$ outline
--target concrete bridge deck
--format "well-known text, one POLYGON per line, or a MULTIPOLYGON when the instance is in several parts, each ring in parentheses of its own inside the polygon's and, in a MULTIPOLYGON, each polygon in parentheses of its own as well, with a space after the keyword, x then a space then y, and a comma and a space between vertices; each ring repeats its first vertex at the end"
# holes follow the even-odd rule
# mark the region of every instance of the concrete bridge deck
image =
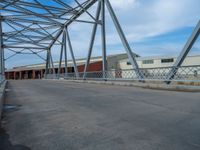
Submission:
POLYGON ((22 81, 9 81, 8 86, 8 91, 6 95, 6 103, 20 105, 18 109, 14 111, 4 113, 3 128, 0 134, 0 149, 3 150, 200 150, 200 93, 193 93, 152 90, 132 87, 113 86, 92 84, 41 80, 27 80, 22 81))

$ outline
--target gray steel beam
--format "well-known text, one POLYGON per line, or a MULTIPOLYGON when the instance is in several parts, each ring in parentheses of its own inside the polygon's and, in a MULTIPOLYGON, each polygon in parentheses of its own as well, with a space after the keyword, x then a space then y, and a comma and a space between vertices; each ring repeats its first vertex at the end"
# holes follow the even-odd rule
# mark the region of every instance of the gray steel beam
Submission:
POLYGON ((50 50, 51 49, 47 49, 46 60, 46 64, 45 75, 45 79, 49 73, 49 69, 50 59, 50 52, 49 54, 50 50))
MULTIPOLYGON (((37 24, 37 26, 41 28, 44 32, 48 34, 48 36, 52 38, 53 40, 54 38, 48 31, 44 29, 41 25, 37 24)), ((56 41, 61 44, 61 42, 57 39, 56 41)))
POLYGON ((13 46, 3 45, 3 48, 12 48, 23 49, 21 48, 30 49, 36 49, 34 50, 41 49, 46 49, 48 48, 40 47, 35 47, 21 46, 13 46))
MULTIPOLYGON (((8 40, 8 42, 13 40, 15 37, 15 40, 20 41, 25 43, 23 44, 32 44, 35 46, 24 47, 23 45, 19 45, 7 44, 3 47, 8 48, 19 49, 21 48, 37 50, 38 49, 48 49, 47 51, 46 68, 46 75, 49 71, 49 68, 52 64, 53 70, 54 68, 53 61, 51 53, 51 47, 58 41, 59 35, 62 31, 60 30, 54 35, 51 36, 55 36, 50 40, 52 40, 52 44, 51 45, 47 47, 43 45, 40 45, 40 40, 34 39, 36 38, 40 39, 40 37, 35 35, 33 36, 29 36, 28 38, 28 34, 24 34, 24 32, 35 32, 39 33, 39 32, 49 38, 50 33, 40 32, 41 30, 45 31, 45 27, 44 29, 40 24, 45 24, 50 25, 54 24, 60 26, 60 28, 66 27, 73 22, 76 22, 93 23, 98 24, 95 22, 80 20, 76 20, 78 17, 94 4, 97 0, 90 0, 86 1, 78 11, 74 8, 70 8, 65 10, 63 10, 57 7, 49 6, 41 4, 38 0, 33 0, 37 3, 33 3, 25 2, 20 1, 14 4, 8 0, 5 0, 1 3, 8 4, 9 4, 11 9, 10 10, 6 8, 2 11, 8 11, 12 12, 16 14, 22 14, 28 16, 35 16, 39 18, 34 20, 29 17, 29 19, 26 19, 26 17, 21 18, 23 17, 11 16, 11 15, 6 18, 6 14, 4 19, 8 21, 13 24, 17 25, 21 30, 15 32, 16 35, 10 34, 9 39, 11 36, 11 40, 8 40), (66 18, 66 22, 64 26, 61 26, 62 23, 52 19, 61 19, 57 17, 59 16, 53 16, 51 12, 52 12, 52 10, 57 12, 74 13, 74 15, 69 19, 66 18), (28 8, 26 7, 39 8, 45 10, 51 14, 40 14, 32 9, 26 9, 28 8), (40 27, 39 29, 31 28, 31 25, 27 26, 25 25, 29 23, 30 23, 34 25, 38 25, 40 27)), ((78 73, 72 47, 69 36, 68 34, 68 42, 70 49, 71 54, 73 59, 74 59, 74 63, 76 74, 77 78, 78 77, 78 73)), ((63 47, 65 51, 65 61, 66 73, 67 71, 67 62, 66 40, 66 36, 65 38, 65 46, 63 47)), ((66 8, 68 5, 63 2, 62 4, 60 0, 55 1, 59 3, 66 8)), ((41 36, 42 40, 41 41, 46 38, 41 36)))
POLYGON ((68 76, 68 63, 67 54, 67 50, 66 37, 66 28, 64 28, 64 50, 65 64, 65 76, 68 76))
MULTIPOLYGON (((42 8, 41 6, 36 4, 37 3, 33 3, 22 1, 18 1, 17 4, 25 7, 30 7, 43 9, 42 8)), ((66 12, 66 10, 61 9, 58 7, 53 6, 49 6, 45 5, 45 7, 51 10, 61 12, 66 12)))
POLYGON ((102 65, 103 71, 103 78, 106 79, 107 63, 106 48, 106 38, 105 23, 105 0, 101 0, 101 29, 102 45, 102 49, 103 63, 102 62, 103 67, 102 65))
POLYGON ((60 25, 46 21, 36 20, 27 19, 25 18, 26 19, 22 18, 15 18, 11 17, 13 18, 9 17, 4 17, 4 19, 6 19, 8 21, 12 21, 16 23, 16 22, 21 23, 27 23, 38 24, 49 25, 53 25, 62 26, 60 25))
MULTIPOLYGON (((14 54, 7 57, 5 60, 7 60, 15 56, 16 54, 17 56, 17 52, 10 49, 7 49, 14 52, 14 54)), ((27 49, 23 49, 18 52, 21 53, 27 49)))
POLYGON ((166 79, 166 83, 169 84, 170 84, 172 79, 173 79, 177 72, 178 68, 179 67, 181 66, 187 55, 190 51, 193 45, 197 39, 200 33, 200 19, 196 26, 192 34, 189 38, 185 45, 180 54, 177 58, 176 62, 174 63, 173 67, 169 73, 166 79))
MULTIPOLYGON (((25 35, 29 37, 32 39, 39 39, 44 38, 44 36, 40 36, 28 35, 29 34, 25 35)), ((8 38, 10 38, 14 35, 10 34, 4 34, 4 37, 8 37, 6 38, 8 39, 4 39, 4 43, 5 42, 9 39, 8 38)), ((15 34, 15 37, 24 38, 24 35, 19 35, 15 34)), ((22 32, 23 32, 23 31, 22 30, 22 32)))
POLYGON ((44 10, 47 10, 45 11, 53 16, 56 16, 46 7, 44 6, 46 5, 41 4, 38 0, 34 0, 37 4, 41 6, 44 10))
MULTIPOLYGON (((88 68, 88 64, 89 65, 92 52, 93 46, 94 46, 94 42, 96 34, 98 24, 94 24, 92 32, 91 41, 90 39, 89 49, 86 62, 85 65, 83 79, 87 78, 86 77, 86 73, 88 68)), ((97 7, 96 17, 95 17, 98 22, 99 20, 99 19, 101 8, 101 3, 100 1, 97 7)))
MULTIPOLYGON (((29 36, 22 33, 21 34, 21 30, 19 30, 19 32, 15 35, 19 34, 23 36, 25 36, 23 37, 30 40, 29 43, 30 43, 37 46, 45 48, 44 46, 39 44, 29 37, 29 36)), ((15 30, 18 31, 17 29, 10 24, 6 22, 7 24, 8 25, 15 30)))
POLYGON ((2 81, 4 74, 4 58, 3 54, 4 56, 3 50, 4 52, 3 43, 3 38, 2 34, 3 36, 2 32, 3 34, 2 23, 2 17, 0 13, 0 80, 2 81))
MULTIPOLYGON (((59 27, 55 25, 52 25, 52 26, 42 27, 42 28, 40 27, 39 28, 28 28, 23 31, 22 31, 24 34, 25 32, 30 32, 30 31, 40 31, 40 30, 43 30, 43 29, 48 30, 48 29, 57 29, 59 27), (42 28, 44 28, 42 29, 42 28)), ((12 35, 16 34, 17 32, 15 31, 6 32, 6 33, 4 33, 4 36, 9 36, 9 35, 11 36, 12 35)), ((39 24, 37 24, 38 26, 39 24)), ((59 26, 60 27, 60 26, 59 26)))
POLYGON ((87 13, 94 21, 97 20, 93 17, 94 16, 90 14, 87 10, 88 9, 86 9, 76 0, 75 1, 78 5, 78 6, 84 10, 86 14, 87 13))
POLYGON ((59 4, 65 7, 66 9, 73 10, 73 8, 67 4, 60 0, 52 0, 55 1, 59 4))
MULTIPOLYGON (((46 68, 47 69, 46 74, 50 71, 48 69, 52 67, 55 74, 55 72, 52 55, 51 54, 51 49, 54 44, 60 43, 59 40, 60 34, 61 36, 63 32, 63 39, 61 52, 60 63, 62 63, 63 53, 65 58, 65 70, 67 73, 67 47, 66 43, 67 41, 72 58, 77 79, 79 75, 69 34, 67 30, 69 25, 70 25, 74 22, 79 22, 90 23, 94 24, 91 40, 90 42, 88 55, 84 71, 86 73, 90 60, 96 34, 98 24, 101 24, 102 48, 103 66, 103 72, 107 71, 106 48, 106 42, 105 19, 105 4, 108 9, 113 21, 131 62, 140 78, 142 77, 136 61, 119 23, 110 3, 108 0, 88 0, 81 4, 76 0, 75 1, 79 6, 72 8, 67 3, 60 0, 53 0, 64 7, 61 8, 57 6, 49 6, 42 3, 38 0, 34 0, 33 2, 24 2, 20 0, 15 3, 13 3, 8 0, 2 0, 1 4, 10 5, 10 6, 2 11, 9 12, 13 12, 13 15, 5 15, 5 21, 12 24, 15 29, 19 28, 19 31, 11 32, 6 32, 5 38, 7 34, 10 37, 3 48, 12 48, 18 50, 21 48, 30 49, 35 55, 34 51, 38 49, 47 49, 46 68), (96 19, 89 13, 88 9, 98 1, 99 3, 97 10, 96 19), (78 17, 84 13, 86 13, 95 21, 83 20, 78 20, 78 17), (25 47, 19 44, 15 45, 12 43, 7 43, 16 39, 15 43, 19 41, 29 45, 25 47), (59 29, 52 33, 48 32, 49 26, 53 26, 52 25, 57 27, 59 29), (39 9, 43 9, 46 13, 41 13, 33 8, 39 9), (67 13, 71 13, 74 14, 70 17, 66 18, 67 13), (44 45, 40 42, 48 40, 44 45), (101 21, 99 21, 100 14, 101 12, 101 21), (31 31, 34 35, 30 36, 31 31), (38 30, 35 26, 39 26, 38 30), (51 43, 47 44, 49 40, 51 43), (62 18, 59 18, 60 14, 62 18), (30 27, 33 25, 35 27, 30 27)), ((105 79, 105 73, 104 76, 105 79)))
MULTIPOLYGON (((52 25, 54 26, 43 27, 43 29, 39 28, 32 28, 26 29, 23 31, 21 32, 25 33, 28 32, 29 34, 30 30, 36 30, 34 31, 38 30, 36 31, 41 30, 46 29, 44 30, 52 29, 56 29, 59 27, 52 25)), ((14 31, 12 31, 4 33, 4 36, 9 36, 10 34, 10 36, 15 34, 18 32, 14 31)), ((38 23, 37 25, 39 25, 38 23)), ((33 36, 33 35, 32 34, 32 36, 33 36)))
POLYGON ((64 41, 65 43, 64 39, 65 41, 64 36, 65 32, 64 34, 64 28, 63 30, 63 34, 61 47, 60 56, 59 64, 58 73, 58 79, 60 76, 61 71, 62 61, 63 52, 64 46, 64 41))
MULTIPOLYGON (((26 28, 31 31, 35 33, 37 33, 41 35, 48 36, 46 34, 42 32, 37 30, 38 29, 28 28, 27 27, 27 26, 21 24, 11 20, 7 20, 3 22, 8 22, 21 28, 26 28)), ((31 23, 34 24, 34 22, 31 23)))
POLYGON ((39 52, 34 52, 33 50, 29 49, 27 49, 31 52, 33 52, 29 54, 34 54, 40 58, 41 59, 45 61, 45 58, 44 58, 37 53, 39 52))
MULTIPOLYGON (((48 36, 36 41, 36 42, 40 43, 38 42, 45 41, 49 41, 49 38, 51 38, 51 40, 55 40, 55 44, 54 42, 55 45, 56 41, 59 41, 60 44, 61 42, 53 36, 55 34, 62 30, 60 27, 59 29, 58 29, 52 33, 51 32, 51 36, 48 36)), ((48 44, 49 44, 49 43, 48 42, 48 44)))
POLYGON ((18 1, 20 0, 13 0, 13 1, 2 7, 2 9, 4 9, 9 6, 12 5, 18 1))
MULTIPOLYGON (((97 0, 90 0, 84 7, 84 9, 79 10, 76 15, 74 15, 69 19, 71 20, 69 20, 62 26, 67 27, 70 25, 70 24, 74 22, 74 20, 75 20, 86 11, 83 10, 86 10, 92 6, 92 5, 96 3, 97 0)), ((55 37, 55 39, 58 39, 62 33, 62 31, 60 31, 55 37)), ((54 40, 50 43, 49 48, 51 48, 55 42, 55 40, 54 40)))
POLYGON ((51 52, 52 51, 49 51, 50 55, 50 59, 52 67, 53 73, 54 75, 55 73, 55 69, 53 59, 51 52))
POLYGON ((133 53, 124 34, 119 22, 111 5, 109 1, 110 0, 105 0, 106 5, 113 21, 115 26, 117 30, 121 40, 126 51, 129 59, 133 67, 136 71, 137 76, 138 74, 139 79, 143 79, 144 78, 142 73, 139 69, 139 67, 135 58, 135 56, 133 56, 133 53))
POLYGON ((51 73, 52 69, 53 70, 53 74, 55 74, 55 68, 53 63, 53 59, 51 53, 51 52, 48 48, 47 53, 46 57, 47 55, 46 62, 46 67, 45 72, 45 76, 47 76, 47 74, 51 73), (51 68, 51 66, 52 66, 52 67, 51 68), (50 70, 51 70, 51 71, 50 72, 50 70))
POLYGON ((67 27, 66 30, 66 37, 68 44, 71 55, 73 62, 74 69, 77 80, 79 78, 78 67, 77 69, 76 61, 74 56, 73 49, 71 43, 70 38, 67 27))
POLYGON ((47 17, 48 16, 44 16, 42 15, 37 13, 25 8, 26 7, 22 7, 18 5, 16 3, 11 6, 13 7, 20 10, 24 12, 24 14, 30 15, 34 15, 35 16, 41 18, 50 22, 52 22, 59 25, 63 25, 59 22, 54 20, 47 17))

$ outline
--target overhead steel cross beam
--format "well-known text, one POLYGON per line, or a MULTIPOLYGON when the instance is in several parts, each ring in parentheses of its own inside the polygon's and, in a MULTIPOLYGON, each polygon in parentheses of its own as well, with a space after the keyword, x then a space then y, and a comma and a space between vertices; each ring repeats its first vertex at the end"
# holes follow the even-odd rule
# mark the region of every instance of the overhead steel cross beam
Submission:
MULTIPOLYGON (((90 41, 88 53, 84 69, 84 72, 83 79, 87 78, 86 77, 86 73, 90 62, 92 51, 94 44, 96 34, 97 30, 97 28, 98 24, 94 24, 92 31, 92 33, 90 41)), ((97 7, 96 16, 95 17, 98 22, 99 20, 101 8, 101 4, 100 1, 97 7)))
MULTIPOLYGON (((62 25, 62 29, 67 29, 69 25, 76 21, 76 19, 82 15, 87 10, 97 2, 99 0, 90 0, 86 3, 84 3, 84 5, 76 12, 78 13, 74 15, 67 21, 62 25)), ((48 70, 48 67, 50 62, 49 51, 51 51, 52 46, 55 44, 56 40, 60 37, 64 30, 60 30, 55 36, 55 39, 53 40, 52 41, 49 45, 47 49, 47 55, 46 66, 46 70, 45 75, 47 76, 49 68, 48 70)), ((73 59, 73 63, 76 74, 77 79, 79 77, 78 70, 76 65, 76 61, 74 56, 73 58, 73 50, 71 45, 70 38, 67 30, 66 34, 67 34, 67 38, 65 39, 68 39, 68 45, 71 46, 71 47, 69 47, 71 54, 71 55, 73 59)), ((98 23, 97 20, 96 23, 98 23)))
POLYGON ((200 33, 200 19, 194 30, 192 34, 188 40, 180 54, 177 59, 173 66, 173 67, 169 73, 166 79, 166 83, 169 84, 170 84, 172 79, 173 79, 177 72, 179 67, 181 66, 186 57, 190 51, 192 47, 197 39, 200 33))
MULTIPOLYGON (((72 23, 81 15, 85 12, 85 10, 89 9, 91 6, 95 4, 98 0, 91 0, 84 6, 82 6, 84 7, 80 9, 77 13, 78 14, 73 15, 70 19, 69 21, 68 19, 68 21, 64 23, 63 28, 66 28, 67 27, 72 23)), ((55 37, 55 39, 58 39, 62 33, 63 31, 62 29, 55 37)), ((49 48, 50 49, 52 47, 55 42, 55 40, 54 40, 50 43, 49 48)))
POLYGON ((105 0, 106 5, 113 21, 118 33, 127 53, 129 59, 132 65, 135 70, 138 77, 142 80, 144 78, 143 74, 139 69, 139 67, 135 58, 135 56, 134 56, 129 44, 128 43, 128 42, 121 27, 119 22, 111 5, 109 1, 110 0, 105 0))
MULTIPOLYGON (((107 46, 106 39, 105 16, 106 18, 105 11, 107 5, 108 14, 109 13, 116 28, 123 45, 125 49, 129 59, 135 71, 138 76, 138 78, 143 79, 143 74, 139 69, 135 58, 136 56, 132 51, 118 20, 112 7, 109 0, 86 0, 80 4, 78 0, 74 0, 78 6, 71 7, 68 3, 61 0, 51 0, 59 5, 50 6, 46 4, 43 4, 42 0, 31 0, 27 1, 19 0, 2 0, 0 3, 0 7, 4 9, 4 12, 8 12, 12 15, 4 15, 5 22, 9 24, 14 30, 9 31, 4 33, 4 37, 8 38, 5 42, 4 48, 11 48, 16 50, 25 48, 34 50, 33 52, 38 49, 47 50, 46 69, 46 75, 51 66, 54 68, 53 61, 51 53, 51 49, 54 45, 58 44, 62 44, 61 49, 60 65, 62 60, 62 53, 66 51, 67 45, 72 56, 74 67, 76 73, 76 77, 79 77, 78 70, 76 64, 76 60, 74 56, 73 47, 70 40, 70 36, 68 32, 69 26, 74 22, 78 22, 94 24, 92 35, 89 47, 89 52, 84 72, 88 71, 86 70, 89 64, 95 36, 98 25, 102 26, 101 27, 102 53, 103 63, 102 67, 104 73, 106 73, 107 69, 107 57, 106 52, 107 46), (100 2, 97 8, 97 13, 95 17, 88 11, 96 2, 100 2), (83 13, 88 14, 93 21, 85 20, 77 20, 83 13), (61 35, 63 35, 63 39, 61 43, 59 40, 61 35), (55 27, 51 30, 50 26, 55 27), (37 11, 37 9, 41 9, 42 11, 37 11), (48 32, 50 30, 53 32, 48 32), (24 42, 24 45, 21 43, 24 42)), ((65 63, 67 60, 67 56, 65 53, 65 63)), ((103 78, 106 78, 106 74, 104 74, 103 73, 103 78)), ((84 73, 84 78, 86 74, 84 73)), ((58 66, 61 68, 61 65, 58 66)), ((66 63, 65 69, 67 65, 66 63)))
MULTIPOLYGON (((96 18, 99 22, 100 10, 101 12, 101 21, 100 19, 101 25, 102 42, 102 46, 103 64, 103 78, 106 78, 106 74, 105 73, 107 70, 106 51, 106 39, 105 22, 105 6, 106 4, 109 13, 116 28, 123 45, 130 61, 133 67, 138 78, 142 81, 144 77, 143 73, 141 72, 138 66, 137 62, 133 53, 128 42, 120 24, 112 7, 109 1, 110 0, 99 0, 101 3, 97 10, 96 17, 96 18)), ((97 28, 97 23, 93 28, 92 35, 89 47, 89 50, 87 60, 85 66, 83 79, 87 78, 86 77, 86 72, 88 68, 93 47, 97 28)))
POLYGON ((61 7, 53 6, 49 6, 39 3, 43 1, 39 0, 31 1, 27 2, 20 0, 2 0, 0 6, 1 12, 5 12, 4 16, 0 18, 2 22, 7 23, 9 22, 9 26, 14 30, 6 31, 2 31, 3 35, 2 40, 3 40, 2 49, 7 49, 11 48, 14 49, 15 54, 11 56, 15 56, 17 54, 21 54, 20 49, 24 48, 28 49, 41 58, 36 51, 37 50, 46 50, 48 46, 49 42, 50 42, 55 39, 54 38, 55 33, 57 33, 58 29, 62 26, 62 20, 65 18, 60 18, 59 16, 64 13, 68 14, 75 14, 76 12, 77 11, 72 8, 66 9, 67 8, 63 9, 61 7), (40 11, 35 11, 38 9, 37 8, 45 11, 48 13, 42 13, 41 15, 40 11), (54 30, 57 31, 52 33, 48 33, 48 29, 52 31, 54 30), (32 24, 33 26, 37 25, 39 27, 35 28, 35 27, 31 28, 32 24), (50 14, 51 10, 53 12, 54 16, 50 14), (44 41, 48 41, 46 43, 42 42, 44 41), (49 27, 51 26, 55 27, 53 28, 49 27), (60 20, 55 20, 58 19, 60 20))

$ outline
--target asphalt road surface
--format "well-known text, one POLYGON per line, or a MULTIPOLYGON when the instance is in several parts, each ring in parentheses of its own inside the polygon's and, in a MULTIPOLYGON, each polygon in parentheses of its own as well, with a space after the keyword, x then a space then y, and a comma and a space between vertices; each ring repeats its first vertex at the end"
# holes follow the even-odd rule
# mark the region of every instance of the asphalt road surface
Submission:
POLYGON ((81 83, 75 83, 63 81, 31 80, 23 81, 9 81, 6 96, 6 103, 17 105, 17 109, 4 112, 3 126, 0 130, 0 150, 200 150, 200 93, 177 92, 153 90, 131 87, 104 85, 81 83))

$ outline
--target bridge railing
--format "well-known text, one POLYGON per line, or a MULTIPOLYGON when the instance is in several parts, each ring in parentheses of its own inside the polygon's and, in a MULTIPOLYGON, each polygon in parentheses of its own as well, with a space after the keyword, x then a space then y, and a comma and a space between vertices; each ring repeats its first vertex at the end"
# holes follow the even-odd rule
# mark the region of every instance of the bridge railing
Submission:
POLYGON ((75 80, 79 80, 83 79, 88 80, 134 80, 140 80, 148 81, 146 80, 165 81, 174 81, 193 82, 200 82, 200 66, 182 66, 177 68, 176 72, 174 72, 174 75, 172 79, 168 79, 169 72, 174 68, 170 67, 152 68, 143 68, 139 69, 140 73, 144 76, 141 79, 138 75, 136 70, 135 69, 115 70, 111 70, 103 72, 104 71, 92 72, 86 72, 85 76, 83 72, 79 73, 79 74, 78 78, 75 73, 59 74, 48 74, 46 77, 46 78, 51 79, 57 79, 61 78, 75 80))
POLYGON ((0 75, 0 122, 1 124, 1 119, 3 107, 3 103, 5 90, 6 83, 5 80, 6 82, 5 77, 4 75, 0 75))
POLYGON ((1 87, 5 80, 5 76, 0 74, 0 87, 1 87))

